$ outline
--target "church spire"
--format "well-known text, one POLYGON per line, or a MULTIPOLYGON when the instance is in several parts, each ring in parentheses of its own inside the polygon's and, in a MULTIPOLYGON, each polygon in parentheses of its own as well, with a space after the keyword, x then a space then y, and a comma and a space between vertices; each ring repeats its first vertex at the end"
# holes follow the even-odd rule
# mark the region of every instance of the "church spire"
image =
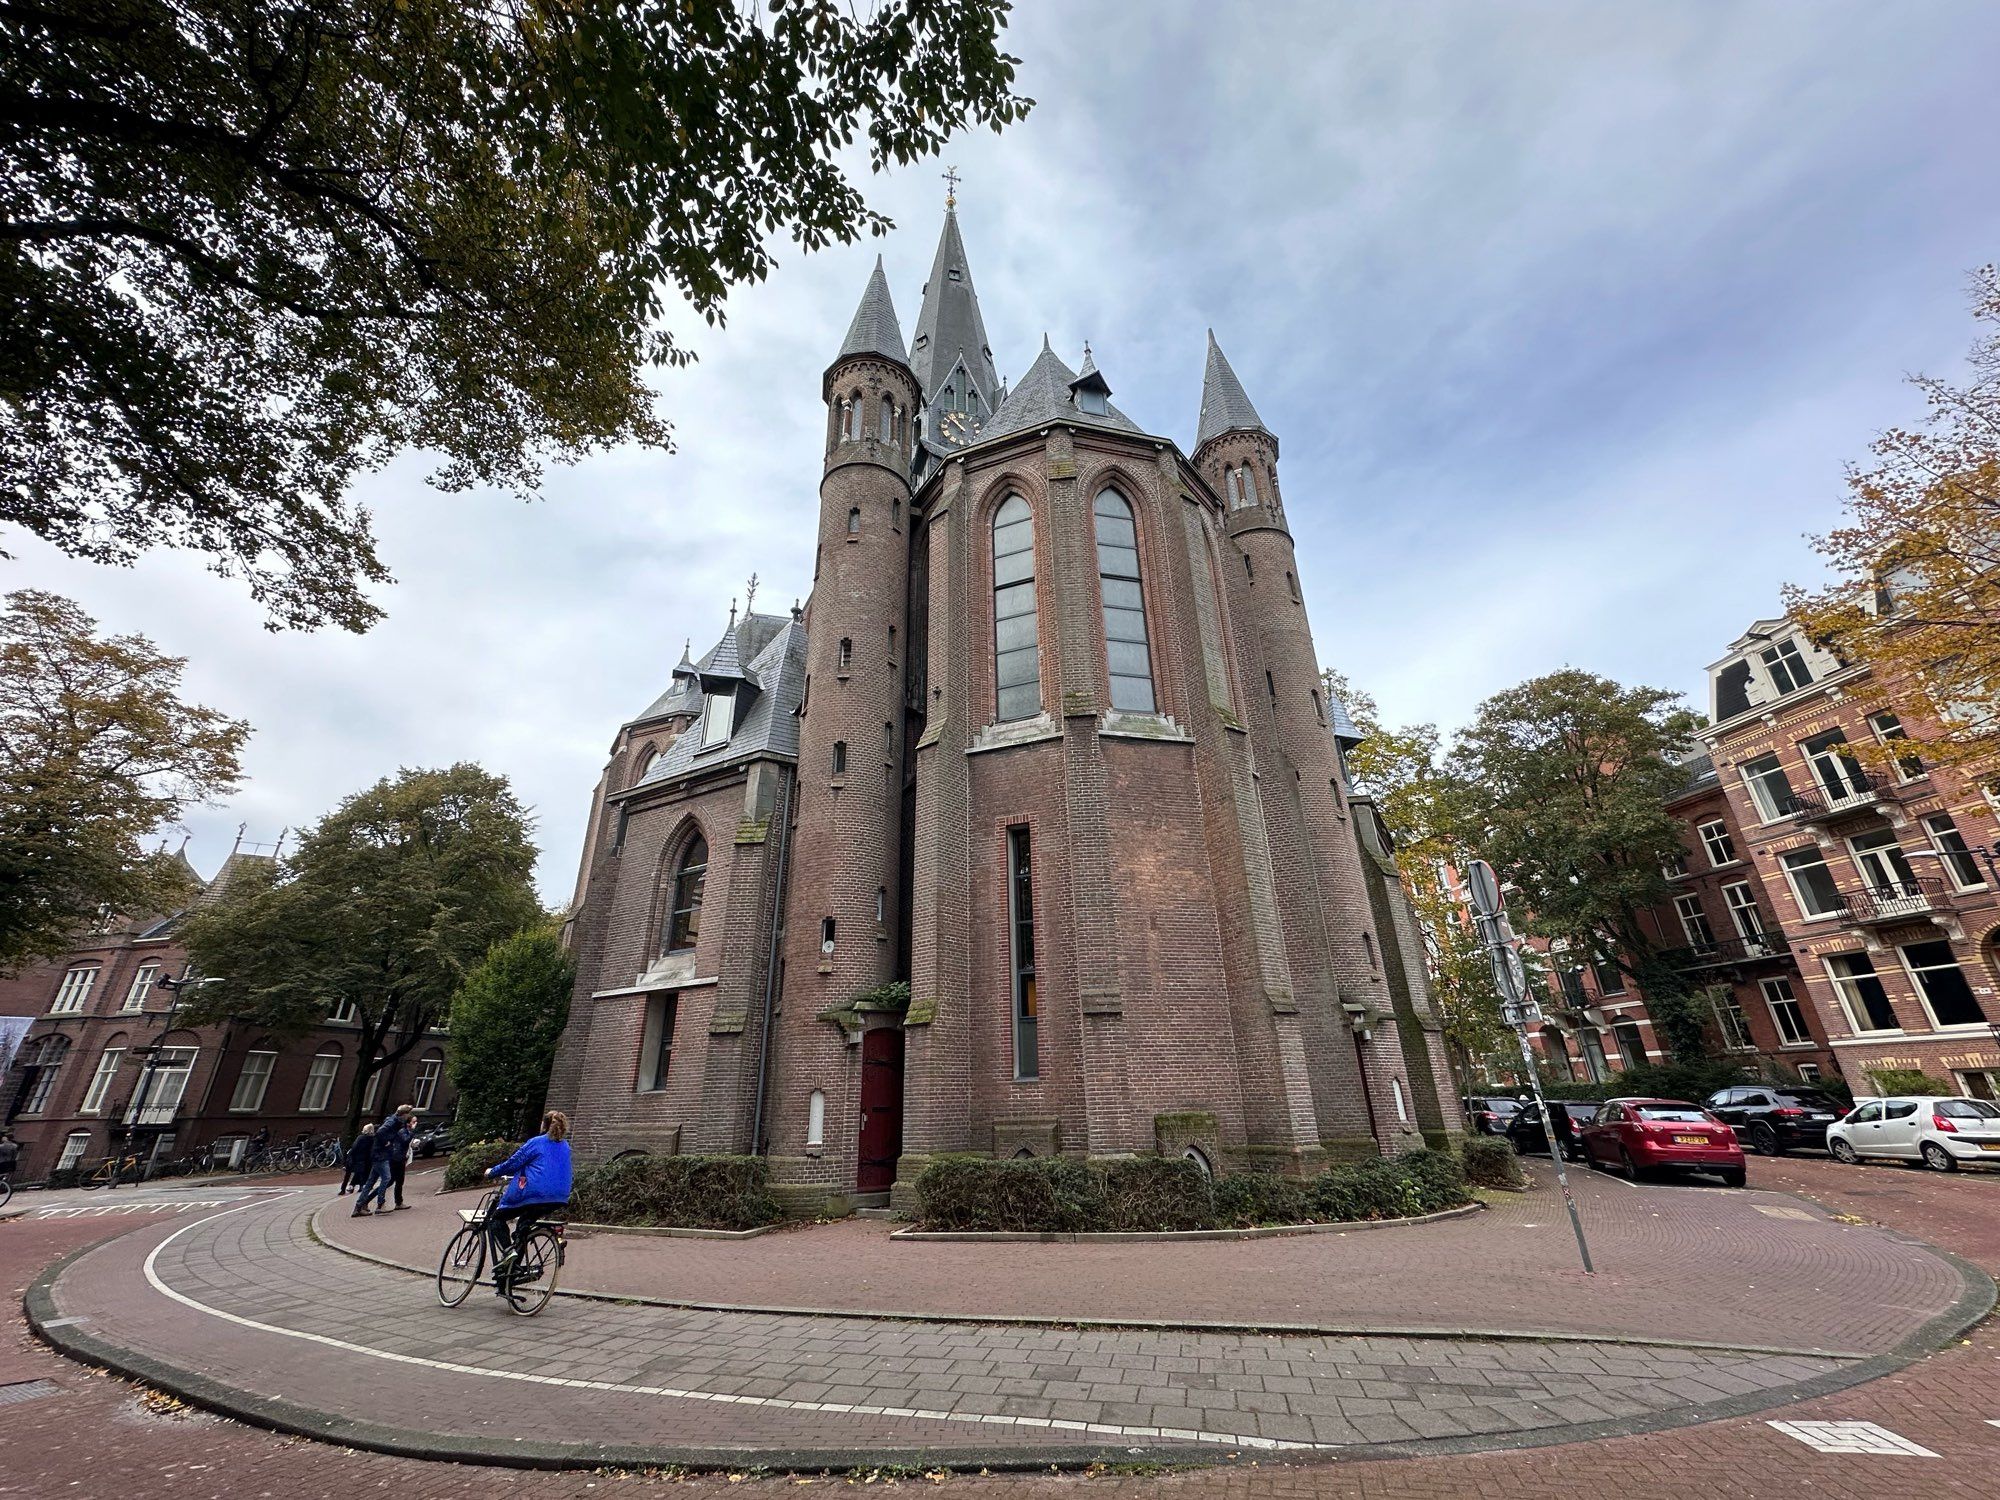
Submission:
POLYGON ((907 365, 908 359, 885 275, 882 258, 878 253, 874 269, 835 361, 857 355, 881 355, 907 365))
POLYGON ((909 361, 926 405, 935 412, 944 409, 968 413, 977 425, 997 406, 1000 383, 993 361, 954 208, 948 207, 930 276, 927 281, 909 361), (941 401, 946 385, 952 386, 949 401, 941 401))
POLYGON ((1233 430, 1247 430, 1270 434, 1216 341, 1212 329, 1208 333, 1207 361, 1195 448, 1197 452, 1212 439, 1233 430))

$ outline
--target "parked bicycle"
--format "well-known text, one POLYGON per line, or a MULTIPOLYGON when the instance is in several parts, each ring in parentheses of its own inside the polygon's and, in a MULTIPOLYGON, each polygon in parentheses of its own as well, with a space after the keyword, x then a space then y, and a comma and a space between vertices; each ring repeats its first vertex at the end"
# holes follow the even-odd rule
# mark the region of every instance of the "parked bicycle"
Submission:
MULTIPOLYGON (((511 1267, 497 1268, 500 1280, 483 1282, 501 1288, 512 1312, 525 1317, 541 1312, 555 1292, 558 1275, 566 1257, 566 1222, 560 1219, 544 1219, 536 1222, 521 1241, 511 1267)), ((497 1208, 500 1191, 485 1194, 477 1208, 460 1210, 461 1226, 446 1245, 437 1270, 437 1291, 440 1302, 448 1308, 460 1305, 485 1276, 490 1246, 488 1218, 497 1208)))
POLYGON ((93 1170, 83 1176, 76 1185, 85 1189, 94 1189, 107 1186, 115 1187, 126 1182, 138 1182, 144 1178, 144 1159, 139 1153, 111 1154, 102 1159, 93 1170))

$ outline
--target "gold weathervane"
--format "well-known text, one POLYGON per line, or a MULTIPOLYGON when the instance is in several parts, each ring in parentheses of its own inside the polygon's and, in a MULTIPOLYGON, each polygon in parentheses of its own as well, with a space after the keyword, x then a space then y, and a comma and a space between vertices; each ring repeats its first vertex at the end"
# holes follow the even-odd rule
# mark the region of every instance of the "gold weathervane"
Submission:
POLYGON ((961 179, 954 165, 941 175, 948 185, 947 202, 947 210, 955 210, 956 200, 956 187, 961 179))

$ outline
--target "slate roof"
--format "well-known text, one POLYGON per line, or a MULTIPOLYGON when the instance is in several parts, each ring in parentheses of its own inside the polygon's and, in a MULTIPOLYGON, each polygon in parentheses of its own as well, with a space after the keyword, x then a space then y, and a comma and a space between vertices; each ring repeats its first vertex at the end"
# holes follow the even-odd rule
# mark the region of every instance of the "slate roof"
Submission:
POLYGON ((639 724, 677 714, 699 714, 703 698, 697 673, 689 653, 689 647, 685 643, 682 657, 673 670, 670 686, 630 723, 639 724))
POLYGON ((1197 450, 1211 439, 1229 431, 1245 429, 1269 433, 1210 330, 1201 406, 1195 446, 1197 450))
POLYGON ((1076 406, 1071 388, 1080 378, 1055 355, 1045 340, 1041 354, 978 434, 977 442, 981 443, 1057 421, 1078 425, 1143 435, 1143 429, 1112 405, 1102 414, 1086 413, 1076 406))
POLYGON ((878 255, 875 267, 836 359, 863 354, 882 355, 907 364, 908 358, 884 271, 882 257, 878 255))
POLYGON ((982 398, 990 401, 1000 388, 954 210, 948 210, 930 275, 924 287, 923 300, 909 362, 927 406, 933 399, 961 355, 982 398))
POLYGON ((1694 753, 1681 762, 1681 767, 1687 778, 1676 796, 1682 797, 1710 789, 1718 784, 1718 776, 1711 756, 1705 753, 1694 753))
POLYGON ((1329 694, 1326 706, 1331 730, 1336 738, 1350 744, 1360 744, 1366 737, 1354 723, 1344 705, 1338 697, 1329 694))
MULTIPOLYGON (((767 616, 747 615, 725 635, 744 656, 743 665, 761 687, 751 701, 730 741, 703 752, 698 728, 683 733, 654 760, 640 784, 648 785, 762 756, 795 760, 798 754, 799 722, 797 711, 803 695, 807 637, 803 623, 788 616, 767 616)), ((722 642, 703 658, 697 669, 709 673, 722 642)))

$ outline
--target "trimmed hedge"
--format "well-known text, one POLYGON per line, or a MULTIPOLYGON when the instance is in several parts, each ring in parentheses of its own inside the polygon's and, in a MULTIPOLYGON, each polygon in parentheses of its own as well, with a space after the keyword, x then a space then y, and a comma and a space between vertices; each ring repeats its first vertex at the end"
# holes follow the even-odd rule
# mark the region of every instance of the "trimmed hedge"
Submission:
POLYGON ((503 1140, 487 1140, 471 1143, 452 1152, 445 1167, 443 1187, 444 1191, 455 1191, 478 1186, 483 1182, 486 1171, 513 1154, 522 1143, 503 1140))
POLYGON ((1165 1231, 1400 1218, 1444 1211, 1473 1201, 1457 1158, 1428 1150, 1343 1164, 1309 1181, 1247 1172, 1212 1181, 1191 1161, 1148 1157, 1096 1166, 1064 1157, 998 1161, 968 1156, 941 1157, 925 1169, 914 1182, 917 1224, 939 1231, 1066 1233, 1120 1231, 1165 1231))
POLYGON ((1517 1153, 1506 1139, 1488 1136, 1470 1136, 1463 1141, 1460 1148, 1460 1160, 1465 1180, 1475 1186, 1520 1191, 1526 1186, 1517 1153))
POLYGON ((582 1223, 737 1230, 756 1228, 777 1222, 783 1214, 768 1190, 768 1162, 761 1157, 633 1155, 587 1167, 576 1173, 570 1209, 571 1219, 582 1223))

